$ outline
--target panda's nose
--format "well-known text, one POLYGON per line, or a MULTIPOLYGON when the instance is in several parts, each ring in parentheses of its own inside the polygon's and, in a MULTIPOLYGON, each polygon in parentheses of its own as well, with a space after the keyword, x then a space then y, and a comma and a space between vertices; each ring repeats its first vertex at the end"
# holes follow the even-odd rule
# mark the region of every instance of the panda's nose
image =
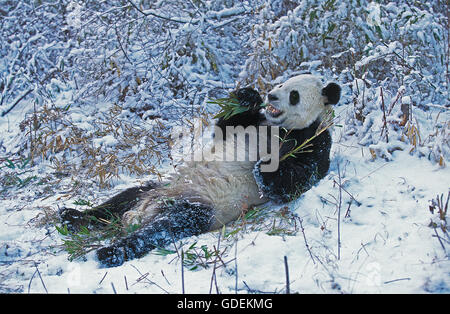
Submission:
POLYGON ((274 101, 278 100, 278 97, 272 94, 268 94, 268 100, 270 101, 274 101))

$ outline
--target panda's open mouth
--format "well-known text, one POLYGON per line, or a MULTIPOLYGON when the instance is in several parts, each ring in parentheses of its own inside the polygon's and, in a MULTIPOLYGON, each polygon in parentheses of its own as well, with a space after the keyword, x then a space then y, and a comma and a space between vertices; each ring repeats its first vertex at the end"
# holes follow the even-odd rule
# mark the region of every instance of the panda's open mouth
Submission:
POLYGON ((271 116, 275 118, 280 116, 280 115, 284 112, 276 108, 271 104, 267 104, 266 108, 266 112, 271 116))

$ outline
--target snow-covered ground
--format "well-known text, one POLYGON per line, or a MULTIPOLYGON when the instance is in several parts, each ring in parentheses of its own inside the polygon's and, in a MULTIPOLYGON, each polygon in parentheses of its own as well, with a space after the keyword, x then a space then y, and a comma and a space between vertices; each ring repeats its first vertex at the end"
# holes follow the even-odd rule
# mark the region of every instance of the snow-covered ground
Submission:
MULTIPOLYGON (((262 292, 283 293, 285 289, 285 255, 288 262, 291 292, 310 293, 401 293, 450 292, 450 264, 448 258, 448 239, 438 239, 433 228, 429 226, 431 220, 436 218, 429 210, 429 201, 442 193, 446 195, 450 181, 449 170, 404 151, 394 151, 392 161, 387 162, 380 158, 373 161, 367 148, 359 146, 351 140, 334 142, 330 174, 299 199, 286 206, 301 219, 290 227, 296 234, 268 235, 268 228, 260 227, 279 222, 275 213, 282 211, 283 206, 269 206, 267 215, 261 221, 245 224, 245 230, 224 239, 221 235, 222 230, 183 240, 177 244, 179 250, 188 250, 193 243, 198 248, 205 244, 210 251, 219 245, 221 260, 210 259, 208 268, 198 267, 195 271, 184 267, 184 290, 189 293, 235 293, 262 292)), ((39 225, 46 209, 53 209, 58 205, 75 201, 62 190, 53 195, 39 196, 39 187, 29 185, 17 190, 12 198, 1 198, 0 203, 0 287, 2 292, 63 293, 113 293, 114 289, 119 293, 182 293, 181 260, 176 253, 165 255, 153 253, 115 268, 101 269, 91 251, 84 260, 67 261, 68 256, 61 246, 61 237, 52 225, 39 225)), ((128 183, 116 186, 117 192, 134 182, 131 178, 128 183)), ((342 128, 334 128, 334 139, 338 138, 342 128)), ((33 167, 30 174, 39 175, 39 167, 33 167)), ((235 229, 238 224, 228 227, 226 233, 235 229)), ((102 200, 115 192, 109 190, 102 200)))

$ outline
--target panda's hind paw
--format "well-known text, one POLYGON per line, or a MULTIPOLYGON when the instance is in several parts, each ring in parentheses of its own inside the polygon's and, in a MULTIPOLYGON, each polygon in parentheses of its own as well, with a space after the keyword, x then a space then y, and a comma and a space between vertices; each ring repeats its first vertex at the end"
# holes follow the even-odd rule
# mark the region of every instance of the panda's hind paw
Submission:
POLYGON ((116 267, 122 265, 125 261, 126 259, 124 250, 122 247, 118 247, 113 245, 113 246, 104 247, 97 250, 96 253, 97 258, 100 263, 102 267, 116 267))
POLYGON ((60 209, 58 213, 60 218, 61 224, 67 226, 69 232, 77 232, 79 231, 81 226, 86 225, 89 223, 89 222, 86 216, 83 212, 71 208, 67 208, 63 207, 65 208, 60 209))

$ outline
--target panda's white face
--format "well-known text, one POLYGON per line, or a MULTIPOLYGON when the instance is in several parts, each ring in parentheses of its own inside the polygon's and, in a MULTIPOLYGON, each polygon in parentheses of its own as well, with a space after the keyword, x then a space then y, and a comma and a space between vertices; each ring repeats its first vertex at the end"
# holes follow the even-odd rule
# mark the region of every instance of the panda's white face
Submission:
POLYGON ((322 95, 322 84, 319 78, 309 74, 305 74, 293 77, 271 90, 267 96, 265 101, 266 105, 264 112, 266 118, 271 125, 276 125, 284 127, 288 129, 302 129, 308 127, 323 113, 326 108, 325 103, 327 98, 322 95))

